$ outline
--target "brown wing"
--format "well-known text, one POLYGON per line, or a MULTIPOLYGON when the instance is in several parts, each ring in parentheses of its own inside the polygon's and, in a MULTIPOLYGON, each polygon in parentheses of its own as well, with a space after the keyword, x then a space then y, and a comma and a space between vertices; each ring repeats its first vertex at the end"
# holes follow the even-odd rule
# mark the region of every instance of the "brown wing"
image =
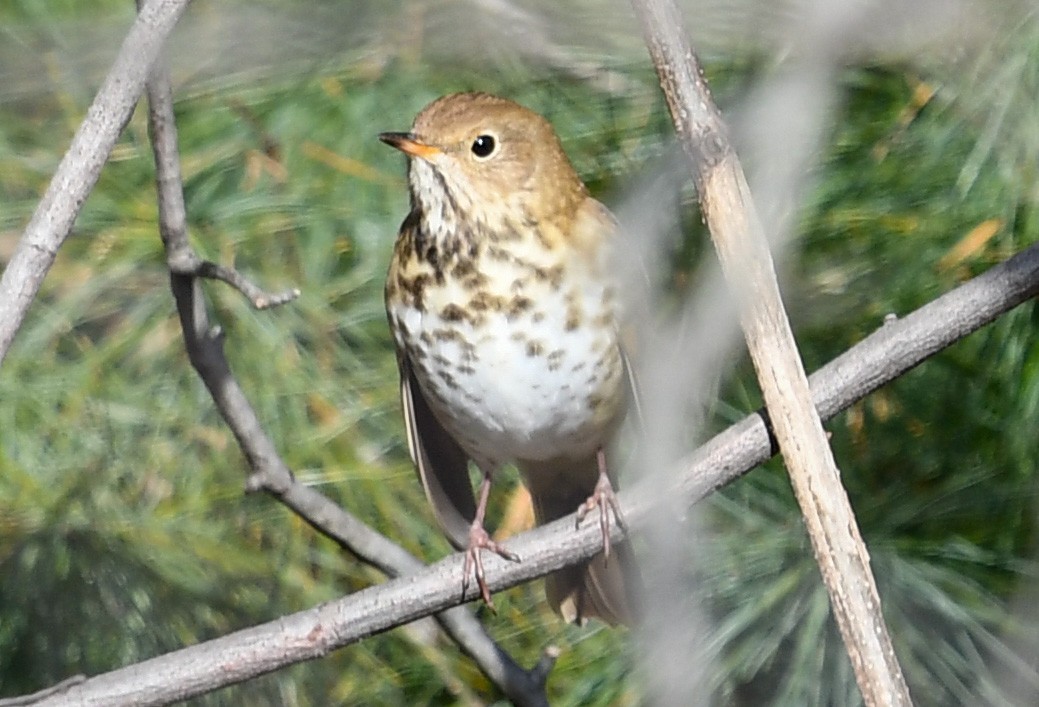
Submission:
POLYGON ((439 524, 450 542, 458 549, 467 548, 469 540, 469 529, 475 514, 476 505, 468 470, 468 457, 454 439, 439 423, 428 404, 406 356, 402 355, 399 360, 402 402, 410 452, 426 494, 439 524))

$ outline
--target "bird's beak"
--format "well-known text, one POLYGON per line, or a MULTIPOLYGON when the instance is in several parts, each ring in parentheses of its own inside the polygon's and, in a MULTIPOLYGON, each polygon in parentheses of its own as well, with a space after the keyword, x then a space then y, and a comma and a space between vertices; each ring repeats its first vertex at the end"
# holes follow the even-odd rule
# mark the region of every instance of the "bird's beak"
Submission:
POLYGON ((423 143, 412 133, 388 132, 383 132, 378 136, 381 141, 395 148, 400 150, 410 156, 414 156, 428 160, 441 153, 441 150, 437 147, 423 143))

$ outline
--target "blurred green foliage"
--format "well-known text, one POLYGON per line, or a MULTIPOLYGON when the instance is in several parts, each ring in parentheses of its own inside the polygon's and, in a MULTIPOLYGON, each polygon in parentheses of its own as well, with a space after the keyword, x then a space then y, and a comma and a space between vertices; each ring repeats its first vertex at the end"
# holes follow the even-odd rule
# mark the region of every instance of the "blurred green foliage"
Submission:
MULTIPOLYGON (((242 495, 245 463, 184 355, 157 235, 151 160, 143 111, 137 110, 79 218, 0 373, 0 695, 28 693, 76 673, 97 673, 325 601, 381 580, 269 498, 242 495)), ((206 286, 235 371, 284 457, 298 475, 421 557, 436 559, 449 550, 432 523, 404 448, 396 399, 396 372, 382 309, 381 284, 392 241, 407 204, 401 157, 373 139, 380 130, 404 129, 424 103, 453 89, 492 89, 541 110, 556 125, 580 173, 606 200, 668 150, 669 122, 646 66, 625 70, 642 90, 608 95, 562 76, 531 76, 506 67, 494 74, 400 58, 192 93, 176 105, 192 241, 203 256, 236 266, 269 289, 299 286, 298 302, 259 313, 222 285, 206 286)), ((1021 585, 1036 580, 1035 504, 1039 379, 1035 305, 1031 302, 854 407, 830 425, 837 458, 871 553, 899 656, 919 704, 993 704, 1007 646, 1028 628, 1009 608, 1021 585)), ((1036 240, 1034 164, 1002 157, 1020 150, 1014 133, 1001 136, 968 180, 963 172, 986 126, 963 97, 937 88, 905 66, 848 68, 841 76, 842 105, 801 217, 802 242, 786 288, 806 361, 814 369, 870 332, 888 312, 906 313, 1036 240), (970 250, 953 249, 972 230, 992 235, 970 250)), ((692 580, 712 614, 710 689, 719 704, 835 705, 860 701, 791 492, 779 464, 769 464, 711 498, 692 580)), ((196 700, 192 704, 477 704, 496 699, 496 692, 454 646, 421 630, 401 629, 294 668, 196 700)), ((550 642, 563 649, 549 686, 553 704, 639 704, 644 694, 634 644, 625 631, 564 626, 547 610, 537 585, 503 593, 488 628, 520 661, 531 665, 550 642)), ((92 88, 59 85, 0 105, 0 253, 7 257, 88 104, 92 88)), ((19 1, 0 10, 7 38, 84 18, 83 4, 19 1)), ((738 419, 758 405, 750 367, 742 365, 723 388, 715 425, 738 419)), ((683 217, 690 230, 674 249, 671 276, 680 288, 706 250, 692 210, 683 217)), ((760 70, 753 63, 715 63, 710 76, 723 103, 760 70)), ((96 4, 129 14, 120 1, 96 4)))

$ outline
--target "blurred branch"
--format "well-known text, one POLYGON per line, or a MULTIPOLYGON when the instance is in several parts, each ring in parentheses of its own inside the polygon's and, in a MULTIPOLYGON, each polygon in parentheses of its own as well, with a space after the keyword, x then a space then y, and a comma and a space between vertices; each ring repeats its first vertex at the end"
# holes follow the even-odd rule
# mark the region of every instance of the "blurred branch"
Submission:
MULTIPOLYGON (((361 591, 326 604, 88 679, 58 698, 40 701, 41 705, 138 705, 166 704, 314 658, 386 630, 479 597, 475 585, 463 597, 459 589, 463 560, 459 553, 417 572, 361 591)), ((889 318, 881 328, 810 377, 816 407, 826 420, 1017 305, 1039 295, 1039 248, 1037 244, 901 319, 889 318)), ((691 505, 773 456, 775 445, 761 413, 754 413, 709 441, 686 459, 662 496, 691 505)), ((489 588, 497 592, 589 558, 601 551, 602 539, 598 525, 588 523, 575 531, 573 515, 509 539, 507 546, 525 559, 522 563, 508 562, 492 554, 485 558, 489 588)), ((632 528, 642 527, 659 508, 660 489, 642 483, 621 494, 624 515, 632 528)), ((619 541, 623 532, 614 525, 613 538, 619 541)), ((667 475, 653 475, 654 485, 667 475)), ((313 493, 303 487, 298 493, 313 493)))
MULTIPOLYGON (((148 81, 149 127, 155 160, 160 230, 171 273, 171 284, 185 338, 185 345, 191 362, 208 389, 222 417, 233 432, 252 470, 246 486, 251 491, 263 490, 271 494, 317 529, 392 578, 420 571, 424 564, 315 490, 297 482, 265 431, 230 369, 223 350, 223 338, 218 328, 210 326, 199 277, 212 277, 215 266, 198 258, 188 241, 170 78, 165 61, 161 59, 148 81)), ((530 671, 524 670, 488 636, 479 622, 465 608, 456 608, 435 616, 445 631, 477 664, 489 679, 517 705, 547 705, 544 688, 547 675, 540 664, 530 671)), ((298 290, 275 296, 266 295, 235 271, 221 268, 218 277, 240 289, 257 307, 272 306, 296 297, 298 290)), ((218 680, 206 686, 204 692, 229 684, 218 680)))
POLYGON ((148 72, 169 34, 190 0, 150 0, 140 13, 129 31, 113 64, 19 241, 18 245, 0 280, 0 364, 4 358, 61 246, 70 233, 80 209, 96 183, 101 170, 143 91, 148 72))
POLYGON ((742 326, 772 425, 808 530, 830 601, 866 705, 908 705, 912 702, 883 618, 879 596, 869 564, 869 557, 820 419, 813 406, 809 384, 781 298, 764 228, 758 218, 744 173, 730 141, 727 128, 712 99, 698 59, 685 38, 682 20, 673 0, 633 0, 678 136, 689 158, 703 212, 730 289, 739 296, 742 326))
POLYGON ((632 84, 631 78, 607 68, 604 63, 579 59, 571 49, 562 46, 552 39, 545 22, 540 16, 526 8, 518 7, 510 0, 471 0, 476 11, 488 15, 491 20, 508 29, 507 36, 516 48, 535 61, 546 64, 556 71, 580 81, 586 81, 602 92, 615 95, 630 91, 632 84))

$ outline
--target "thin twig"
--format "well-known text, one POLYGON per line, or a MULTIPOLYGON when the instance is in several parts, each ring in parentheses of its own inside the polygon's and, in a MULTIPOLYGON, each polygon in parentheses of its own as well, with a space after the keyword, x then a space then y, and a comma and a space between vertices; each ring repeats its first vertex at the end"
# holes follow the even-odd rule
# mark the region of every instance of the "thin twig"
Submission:
POLYGON ((740 296, 741 323, 771 422, 801 510, 833 611, 866 705, 911 705, 911 699, 883 617, 879 597, 866 549, 819 416, 814 409, 808 380, 784 309, 764 229, 759 220, 741 166, 728 137, 728 130, 712 99, 698 59, 684 35, 682 19, 673 0, 633 0, 678 136, 689 157, 701 206, 730 289, 740 296))
MULTIPOLYGON (((88 679, 60 699, 44 700, 39 705, 126 706, 160 705, 212 691, 286 666, 325 655, 332 650, 477 597, 475 586, 464 598, 457 591, 463 560, 459 553, 423 570, 308 610, 88 679)), ((1034 246, 903 318, 892 320, 810 377, 814 399, 821 416, 828 419, 941 350, 1039 294, 1039 245, 1034 246)), ((653 476, 652 485, 670 479, 665 495, 689 506, 773 456, 773 443, 761 414, 753 414, 716 436, 682 462, 679 474, 653 476)), ((486 559, 489 587, 496 592, 579 562, 601 551, 602 538, 598 527, 590 523, 575 531, 573 515, 514 537, 506 544, 525 558, 523 563, 508 562, 490 554, 486 559)), ((629 525, 638 530, 659 508, 660 490, 642 483, 621 494, 622 508, 629 525)), ((621 529, 613 527, 614 540, 621 540, 621 529)))
POLYGON ((96 183, 100 172, 142 93, 148 72, 169 34, 190 0, 151 0, 137 16, 104 82, 99 90, 18 243, 17 247, 0 280, 0 364, 3 361, 24 318, 56 256, 58 250, 70 233, 80 209, 96 183))
POLYGON ((285 304, 299 297, 301 293, 298 288, 293 288, 277 293, 269 293, 253 283, 237 270, 201 258, 192 251, 188 253, 178 253, 174 256, 172 251, 167 251, 167 265, 171 273, 184 276, 222 281, 235 289, 247 299, 258 310, 268 309, 285 304))
MULTIPOLYGON (((202 261, 193 251, 188 239, 170 80, 165 62, 160 60, 148 82, 149 126, 155 160, 161 236, 171 265, 171 285, 185 336, 185 344, 190 360, 210 392, 219 411, 234 434, 250 465, 247 489, 267 491, 319 531, 392 578, 420 571, 423 563, 313 489, 297 482, 279 454, 233 375, 223 351, 223 338, 218 329, 210 325, 198 277, 216 277, 235 286, 258 307, 275 305, 297 296, 297 291, 269 297, 234 271, 202 261)), ((547 677, 539 667, 527 672, 493 641, 469 610, 459 607, 435 616, 444 630, 476 663, 493 683, 517 705, 547 705, 545 682, 547 677)))
POLYGON ((24 707, 38 703, 43 699, 52 697, 64 693, 72 687, 82 683, 88 679, 85 675, 80 674, 65 679, 58 683, 34 693, 26 695, 0 699, 0 707, 24 707))

